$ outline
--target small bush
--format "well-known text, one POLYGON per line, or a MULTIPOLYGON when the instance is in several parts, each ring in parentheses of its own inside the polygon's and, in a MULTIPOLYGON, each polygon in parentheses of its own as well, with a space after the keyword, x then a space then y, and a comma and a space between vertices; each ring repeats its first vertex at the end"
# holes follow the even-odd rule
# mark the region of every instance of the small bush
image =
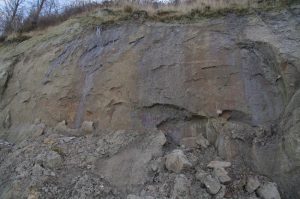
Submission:
POLYGON ((0 38, 0 43, 2 43, 6 40, 7 36, 5 35, 1 35, 0 38))
POLYGON ((133 7, 129 5, 125 5, 127 6, 124 6, 124 12, 128 13, 132 13, 133 11, 133 7))

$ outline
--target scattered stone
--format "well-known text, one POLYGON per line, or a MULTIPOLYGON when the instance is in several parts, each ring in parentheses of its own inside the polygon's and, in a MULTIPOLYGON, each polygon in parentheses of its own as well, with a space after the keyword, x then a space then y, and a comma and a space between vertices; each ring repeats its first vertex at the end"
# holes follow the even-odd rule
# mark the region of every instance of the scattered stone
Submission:
POLYGON ((204 184, 204 179, 205 179, 207 175, 210 175, 208 173, 201 169, 198 169, 196 175, 195 174, 196 179, 200 181, 200 182, 204 184))
POLYGON ((226 186, 222 185, 221 184, 221 188, 220 191, 216 194, 215 199, 223 199, 226 193, 226 186))
POLYGON ((10 146, 12 145, 8 142, 4 140, 1 140, 0 138, 0 147, 3 146, 10 146))
POLYGON ((95 129, 94 122, 90 121, 84 121, 81 126, 81 131, 87 134, 88 134, 92 133, 95 129))
POLYGON ((213 168, 211 169, 218 168, 226 168, 231 166, 231 163, 230 162, 222 161, 212 161, 206 166, 209 168, 213 168))
POLYGON ((166 155, 166 160, 165 164, 167 169, 176 173, 180 173, 184 168, 190 167, 192 166, 185 155, 182 150, 177 150, 179 149, 172 151, 170 154, 166 155))
POLYGON ((154 185, 149 185, 147 186, 141 191, 140 196, 144 196, 143 197, 147 196, 151 195, 149 196, 154 195, 156 195, 158 190, 156 188, 154 185))
POLYGON ((223 168, 214 168, 213 174, 214 172, 214 174, 219 180, 222 184, 226 184, 230 182, 231 180, 232 179, 228 176, 228 172, 223 168))
POLYGON ((219 109, 218 108, 216 112, 219 117, 223 112, 223 111, 219 109))
POLYGON ((209 146, 209 142, 206 138, 205 139, 201 133, 197 138, 196 141, 196 143, 200 146, 205 149, 209 146))
POLYGON ((208 175, 204 178, 203 183, 206 187, 208 192, 213 195, 217 194, 220 190, 221 189, 221 185, 218 180, 218 179, 215 178, 210 175, 208 175))
POLYGON ((190 188, 189 188, 191 183, 190 182, 186 177, 185 175, 181 174, 177 176, 176 177, 174 187, 172 195, 172 198, 177 199, 190 199, 190 188))
POLYGON ((58 123, 54 129, 55 132, 59 134, 66 134, 75 136, 79 136, 80 134, 78 130, 79 129, 70 129, 67 125, 66 121, 65 120, 63 121, 58 123))
POLYGON ((281 199, 281 198, 276 185, 275 183, 267 182, 260 186, 261 187, 257 190, 257 194, 263 199, 281 199))
POLYGON ((195 148, 197 147, 196 138, 194 137, 185 137, 187 138, 182 138, 180 142, 181 145, 188 148, 195 148))
POLYGON ((251 176, 249 177, 248 178, 247 183, 245 189, 246 187, 246 191, 249 193, 252 193, 259 188, 260 184, 260 183, 257 177, 255 176, 256 177, 252 176, 251 176))
POLYGON ((54 151, 50 151, 46 153, 43 153, 37 156, 37 161, 40 162, 45 166, 51 169, 53 169, 59 167, 62 163, 63 162, 61 157, 60 154, 54 151))
POLYGON ((48 137, 44 139, 43 142, 45 144, 49 145, 53 145, 55 142, 56 141, 52 138, 48 137))
POLYGON ((75 139, 77 137, 63 137, 59 139, 60 141, 60 143, 67 143, 75 139))
POLYGON ((46 165, 50 168, 54 168, 59 167, 62 163, 62 159, 59 153, 58 153, 54 151, 49 151, 51 152, 47 154, 46 165))
POLYGON ((138 196, 131 194, 127 196, 127 199, 156 199, 154 197, 150 196, 138 196))
POLYGON ((164 162, 163 162, 161 157, 160 157, 156 160, 154 160, 150 163, 150 167, 153 172, 159 172, 160 170, 163 166, 164 162))
POLYGON ((153 141, 153 143, 156 143, 162 146, 167 142, 167 140, 164 133, 161 131, 159 131, 155 137, 153 141))

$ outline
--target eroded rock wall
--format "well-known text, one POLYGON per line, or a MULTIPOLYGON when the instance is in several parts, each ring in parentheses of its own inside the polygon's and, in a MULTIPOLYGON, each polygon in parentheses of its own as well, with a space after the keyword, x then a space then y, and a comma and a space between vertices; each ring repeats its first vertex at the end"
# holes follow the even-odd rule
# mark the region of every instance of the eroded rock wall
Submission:
MULTIPOLYGON (((47 36, 38 36, 11 48, 1 48, 1 66, 0 85, 1 137, 15 144, 31 136, 27 129, 38 118, 48 126, 53 127, 59 122, 65 120, 70 128, 79 128, 84 120, 94 121, 97 129, 159 129, 165 133, 171 144, 193 146, 199 134, 203 134, 218 151, 222 158, 232 161, 237 160, 254 170, 273 179, 279 184, 281 192, 288 198, 294 198, 300 195, 297 188, 300 184, 299 177, 299 123, 300 49, 300 10, 296 6, 286 10, 240 16, 230 14, 224 17, 203 20, 191 24, 139 22, 130 21, 107 27, 96 27, 92 30, 82 30, 79 23, 70 23, 64 30, 50 29, 47 36)), ((110 159, 116 163, 126 157, 110 159)), ((102 165, 106 169, 109 176, 109 169, 102 165)))

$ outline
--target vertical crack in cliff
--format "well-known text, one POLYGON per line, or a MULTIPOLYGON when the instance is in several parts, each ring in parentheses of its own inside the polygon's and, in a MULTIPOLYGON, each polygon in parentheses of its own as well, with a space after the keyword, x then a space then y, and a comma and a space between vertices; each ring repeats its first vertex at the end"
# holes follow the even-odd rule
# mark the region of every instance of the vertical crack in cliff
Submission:
POLYGON ((104 46, 109 44, 103 44, 101 37, 102 31, 100 27, 98 27, 95 34, 92 37, 88 42, 92 44, 92 47, 88 48, 80 57, 80 67, 84 74, 84 81, 81 95, 77 109, 74 122, 74 127, 76 128, 80 128, 82 122, 85 114, 85 107, 87 99, 87 97, 93 87, 94 81, 94 76, 96 71, 102 67, 102 64, 98 64, 96 59, 96 62, 95 60, 101 53, 104 46), (93 43, 96 42, 96 44, 93 43))

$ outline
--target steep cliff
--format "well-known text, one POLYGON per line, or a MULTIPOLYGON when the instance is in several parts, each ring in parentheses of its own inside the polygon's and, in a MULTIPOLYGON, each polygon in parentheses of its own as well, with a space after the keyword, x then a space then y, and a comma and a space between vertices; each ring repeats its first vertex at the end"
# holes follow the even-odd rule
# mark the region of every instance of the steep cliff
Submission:
MULTIPOLYGON (((167 197, 176 197, 176 183, 183 184, 188 180, 194 179, 197 168, 215 159, 222 159, 232 163, 234 169, 230 173, 232 180, 230 187, 238 180, 244 179, 241 175, 256 173, 277 183, 282 198, 299 198, 300 172, 300 6, 294 6, 286 9, 264 12, 255 12, 243 15, 231 13, 227 15, 188 21, 156 22, 138 18, 107 24, 101 23, 101 17, 109 15, 109 11, 100 11, 89 17, 78 17, 46 31, 35 32, 31 39, 18 43, 7 44, 0 47, 0 139, 7 141, 0 143, 1 160, 0 167, 0 195, 4 198, 28 197, 24 193, 33 197, 39 193, 41 198, 93 198, 88 190, 102 190, 101 198, 121 198, 128 193, 136 193, 153 183, 152 188, 166 179, 149 172, 146 168, 166 153, 180 146, 185 149, 192 168, 183 176, 170 177, 175 183, 173 191, 163 189, 167 197), (208 141, 209 148, 204 147, 199 137, 208 141), (35 172, 44 172, 38 180, 34 180, 35 172), (84 195, 76 194, 77 189, 85 190, 84 195), (105 192, 105 187, 114 187, 105 192)), ((200 198, 211 197, 197 191, 200 198)), ((196 198, 192 191, 186 198, 196 198)), ((192 182, 191 189, 198 185, 192 182)))

